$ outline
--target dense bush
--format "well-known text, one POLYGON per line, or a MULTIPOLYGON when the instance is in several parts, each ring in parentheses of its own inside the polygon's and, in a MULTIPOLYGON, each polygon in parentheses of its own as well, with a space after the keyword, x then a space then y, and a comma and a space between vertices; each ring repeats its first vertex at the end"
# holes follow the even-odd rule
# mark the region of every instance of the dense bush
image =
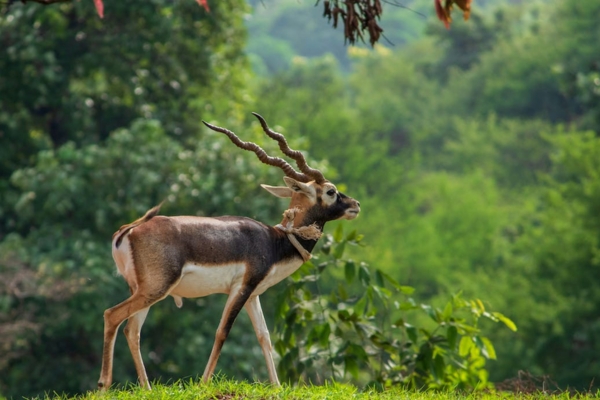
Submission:
POLYGON ((278 369, 283 378, 291 383, 300 380, 316 383, 329 379, 353 381, 382 389, 398 384, 415 389, 469 389, 490 387, 484 360, 496 358, 494 346, 479 328, 481 318, 506 324, 511 330, 516 330, 515 324, 501 313, 487 311, 481 300, 465 300, 459 293, 452 295, 447 303, 441 308, 418 302, 412 296, 415 288, 400 285, 394 278, 379 269, 373 269, 363 262, 358 262, 344 257, 345 246, 360 245, 362 238, 355 230, 345 236, 339 224, 334 234, 326 237, 317 257, 303 265, 302 269, 296 272, 282 294, 276 316, 277 337, 274 346, 281 357, 278 369), (428 323, 415 323, 414 312, 429 317, 428 323))

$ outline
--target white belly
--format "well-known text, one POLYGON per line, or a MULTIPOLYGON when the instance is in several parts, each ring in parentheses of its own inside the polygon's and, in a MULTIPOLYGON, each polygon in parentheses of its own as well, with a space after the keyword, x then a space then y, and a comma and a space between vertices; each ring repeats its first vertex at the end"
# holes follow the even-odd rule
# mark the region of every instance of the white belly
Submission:
MULTIPOLYGON (((246 267, 244 264, 233 264, 226 266, 207 266, 191 264, 185 264, 182 271, 182 278, 178 285, 169 293, 169 295, 187 298, 195 298, 217 293, 229 294, 232 287, 240 287, 243 281, 246 267)), ((276 284, 296 271, 303 263, 300 259, 294 259, 289 261, 280 263, 274 265, 266 276, 258 285, 252 294, 259 295, 263 293, 270 287, 276 284)))
POLYGON ((182 278, 178 285, 170 292, 171 295, 188 298, 194 298, 201 297, 216 293, 221 293, 230 294, 231 287, 240 285, 243 280, 245 269, 245 264, 233 264, 225 266, 207 266, 192 264, 185 264, 182 270, 182 278))
POLYGON ((278 283, 282 280, 294 273, 303 263, 302 259, 296 258, 284 262, 278 263, 273 266, 263 281, 261 281, 253 293, 253 294, 258 295, 262 294, 270 287, 278 283))

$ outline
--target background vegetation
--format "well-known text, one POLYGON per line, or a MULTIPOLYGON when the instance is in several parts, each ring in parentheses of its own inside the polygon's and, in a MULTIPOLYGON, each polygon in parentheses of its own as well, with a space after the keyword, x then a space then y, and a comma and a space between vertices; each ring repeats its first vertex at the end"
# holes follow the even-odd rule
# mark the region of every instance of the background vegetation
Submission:
MULTIPOLYGON (((210 15, 190 1, 136 1, 112 5, 104 20, 97 18, 91 1, 46 6, 13 3, 0 14, 0 394, 10 397, 30 396, 47 391, 78 393, 95 387, 100 365, 103 310, 127 297, 126 283, 114 273, 109 237, 118 226, 134 219, 165 198, 164 214, 247 215, 275 225, 285 205, 259 190, 258 183, 278 184, 281 174, 264 167, 216 135, 200 128, 200 118, 219 123, 272 150, 248 112, 257 111, 312 157, 342 189, 362 202, 362 218, 343 225, 364 234, 363 246, 347 246, 323 273, 320 291, 332 294, 345 279, 348 260, 357 266, 354 283, 361 294, 360 262, 415 290, 409 297, 440 311, 460 290, 464 299, 481 299, 483 308, 501 311, 517 323, 517 333, 485 320, 479 325, 494 348, 498 360, 486 362, 484 369, 493 383, 515 376, 520 369, 551 376, 560 386, 586 389, 600 373, 600 113, 600 4, 595 0, 526 2, 486 1, 468 23, 456 20, 448 32, 416 1, 405 4, 426 16, 403 9, 390 11, 385 34, 395 46, 343 48, 341 36, 313 13, 312 4, 250 3, 234 0, 212 2, 210 15)), ((168 300, 153 307, 143 331, 142 349, 150 378, 166 381, 196 376, 203 370, 225 298, 215 296, 186 302, 180 311, 168 300)), ((218 366, 229 377, 265 380, 267 375, 249 320, 243 314, 236 323, 218 366)), ((378 367, 353 349, 350 365, 339 378, 365 384, 378 367)), ((270 328, 287 312, 280 299, 293 280, 270 290, 262 301, 270 328)), ((118 382, 135 381, 135 370, 122 336, 116 347, 115 377, 118 382)), ((387 326, 402 316, 380 304, 370 319, 378 326, 387 326)), ((435 320, 422 311, 404 321, 428 332, 435 320)), ((404 301, 407 294, 385 280, 387 306, 404 301)), ((427 338, 421 330, 416 341, 427 338)))

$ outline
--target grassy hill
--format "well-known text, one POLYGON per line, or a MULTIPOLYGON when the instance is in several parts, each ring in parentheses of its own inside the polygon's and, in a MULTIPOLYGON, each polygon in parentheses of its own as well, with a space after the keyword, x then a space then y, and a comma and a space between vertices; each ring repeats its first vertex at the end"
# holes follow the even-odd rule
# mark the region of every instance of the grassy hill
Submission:
MULTIPOLYGON (((148 391, 137 386, 129 386, 124 389, 113 389, 106 393, 96 392, 91 392, 75 398, 83 400, 95 400, 116 399, 122 400, 135 399, 142 399, 146 400, 159 399, 181 400, 188 399, 217 399, 221 400, 244 399, 300 399, 304 400, 315 399, 345 400, 352 399, 360 400, 367 399, 401 399, 424 400, 459 399, 475 400, 498 399, 587 399, 599 398, 600 392, 592 393, 562 393, 554 394, 539 392, 526 394, 506 392, 439 392, 429 391, 423 392, 397 388, 381 392, 367 389, 362 391, 351 385, 336 383, 332 383, 321 386, 304 385, 298 386, 285 385, 278 387, 260 383, 238 382, 217 378, 207 385, 198 380, 179 381, 171 385, 154 384, 152 390, 148 391)), ((47 394, 46 399, 69 399, 69 397, 56 394, 47 394)))

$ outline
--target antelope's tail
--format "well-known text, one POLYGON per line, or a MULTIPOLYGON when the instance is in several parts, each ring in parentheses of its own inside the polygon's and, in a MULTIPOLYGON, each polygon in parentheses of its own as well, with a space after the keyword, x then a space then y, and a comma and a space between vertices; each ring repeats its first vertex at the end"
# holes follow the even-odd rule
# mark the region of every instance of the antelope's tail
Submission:
POLYGON ((113 234, 113 243, 116 248, 118 248, 125 234, 126 234, 132 229, 148 221, 157 215, 162 205, 162 201, 160 204, 152 208, 146 212, 144 216, 128 224, 121 226, 119 230, 113 234))

